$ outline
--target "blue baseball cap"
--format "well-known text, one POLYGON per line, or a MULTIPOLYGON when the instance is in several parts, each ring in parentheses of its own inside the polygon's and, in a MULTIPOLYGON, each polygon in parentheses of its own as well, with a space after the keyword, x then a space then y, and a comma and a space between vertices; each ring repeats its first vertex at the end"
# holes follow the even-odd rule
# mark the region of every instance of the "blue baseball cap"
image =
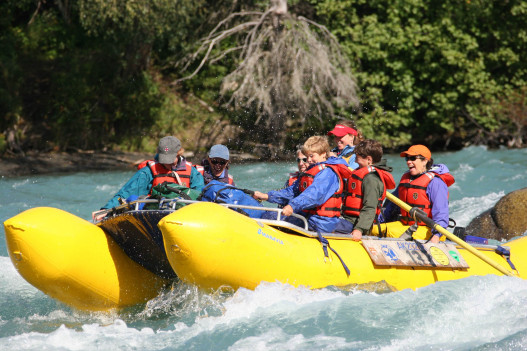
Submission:
POLYGON ((227 147, 221 144, 217 144, 213 146, 212 146, 209 152, 209 158, 220 158, 225 160, 229 160, 229 151, 227 147))

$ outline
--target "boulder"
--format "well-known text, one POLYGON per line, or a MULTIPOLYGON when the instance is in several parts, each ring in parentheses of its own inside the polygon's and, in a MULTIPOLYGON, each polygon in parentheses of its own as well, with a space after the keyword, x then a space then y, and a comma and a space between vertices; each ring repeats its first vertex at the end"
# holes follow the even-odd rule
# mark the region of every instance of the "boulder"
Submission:
POLYGON ((523 188, 512 192, 506 195, 497 202, 494 207, 482 213, 472 220, 466 228, 466 234, 478 236, 498 240, 508 240, 516 236, 524 234, 527 230, 527 188, 523 188))
POLYGON ((503 235, 502 231, 498 228, 491 214, 492 210, 493 209, 489 209, 476 217, 472 220, 466 228, 465 234, 470 235, 488 238, 490 239, 499 240, 503 235))

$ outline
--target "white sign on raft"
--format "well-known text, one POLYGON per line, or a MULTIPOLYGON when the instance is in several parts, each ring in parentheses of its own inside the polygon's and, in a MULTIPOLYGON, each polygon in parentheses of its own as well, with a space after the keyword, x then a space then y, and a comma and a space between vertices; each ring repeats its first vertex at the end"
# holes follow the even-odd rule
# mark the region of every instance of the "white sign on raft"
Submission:
POLYGON ((445 268, 456 268, 460 269, 469 268, 468 264, 459 253, 455 245, 442 242, 438 244, 399 240, 361 240, 370 257, 375 265, 386 266, 432 267, 445 268))

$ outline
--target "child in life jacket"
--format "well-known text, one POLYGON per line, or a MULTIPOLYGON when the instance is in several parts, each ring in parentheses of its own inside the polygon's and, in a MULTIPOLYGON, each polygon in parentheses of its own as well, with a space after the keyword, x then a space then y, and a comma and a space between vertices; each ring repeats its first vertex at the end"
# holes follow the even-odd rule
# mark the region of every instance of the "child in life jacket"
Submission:
POLYGON ((342 216, 345 218, 344 223, 339 224, 337 231, 343 232, 342 228, 349 228, 346 232, 351 232, 352 240, 359 241, 363 235, 369 232, 373 224, 378 221, 378 217, 381 212, 382 204, 386 196, 386 189, 395 189, 395 182, 391 172, 393 168, 386 166, 386 160, 382 159, 383 153, 382 145, 377 141, 371 139, 367 139, 360 142, 355 148, 356 161, 360 167, 353 171, 350 177, 347 179, 344 194, 344 200, 342 208, 342 216))
POLYGON ((340 158, 328 157, 329 149, 329 144, 326 138, 322 136, 312 136, 302 145, 302 152, 307 158, 309 165, 306 171, 290 186, 284 189, 263 193, 255 191, 254 198, 264 200, 284 206, 282 215, 287 216, 286 220, 296 224, 295 218, 287 217, 295 213, 300 214, 306 217, 309 225, 309 229, 326 233, 332 232, 339 221, 340 211, 342 200, 343 182, 340 173, 344 171, 349 171, 346 161, 340 158))

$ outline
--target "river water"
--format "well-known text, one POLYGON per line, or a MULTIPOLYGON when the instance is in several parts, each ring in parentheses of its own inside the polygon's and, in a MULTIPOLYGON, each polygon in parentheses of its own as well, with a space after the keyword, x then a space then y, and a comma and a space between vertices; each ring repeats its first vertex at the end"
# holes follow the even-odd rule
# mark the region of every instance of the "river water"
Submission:
MULTIPOLYGON (((0 350, 317 350, 526 350, 527 343, 527 281, 515 278, 488 276, 439 283, 419 289, 388 293, 360 291, 345 291, 329 288, 314 291, 275 283, 263 283, 254 291, 241 289, 234 293, 203 294, 190 285, 178 284, 147 303, 123 310, 104 313, 89 313, 76 311, 50 298, 30 285, 16 272, 7 253, 2 225, 0 247, 0 350)), ((527 186, 527 150, 488 150, 483 147, 470 147, 457 152, 434 153, 434 161, 447 164, 457 181, 450 189, 451 216, 461 226, 467 225, 471 219, 492 206, 505 194, 527 186)), ((118 171, 37 176, 0 179, 0 222, 27 209, 40 206, 57 207, 89 220, 92 212, 104 204, 134 172, 118 171)), ((247 165, 232 165, 230 171, 239 187, 264 191, 280 188, 285 181, 287 173, 295 170, 295 163, 258 163, 247 165)), ((407 166, 398 155, 387 155, 389 165, 394 167, 393 174, 397 181, 407 166)))

